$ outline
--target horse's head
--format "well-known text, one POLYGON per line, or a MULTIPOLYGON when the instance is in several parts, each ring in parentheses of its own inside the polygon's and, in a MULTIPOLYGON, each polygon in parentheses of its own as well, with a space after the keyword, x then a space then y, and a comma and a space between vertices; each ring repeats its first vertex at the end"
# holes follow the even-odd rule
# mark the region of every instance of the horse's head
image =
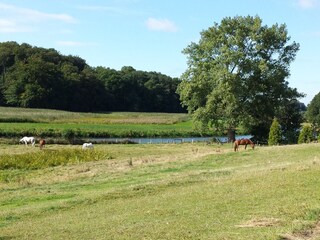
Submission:
POLYGON ((253 150, 255 148, 255 144, 249 139, 248 140, 253 150))

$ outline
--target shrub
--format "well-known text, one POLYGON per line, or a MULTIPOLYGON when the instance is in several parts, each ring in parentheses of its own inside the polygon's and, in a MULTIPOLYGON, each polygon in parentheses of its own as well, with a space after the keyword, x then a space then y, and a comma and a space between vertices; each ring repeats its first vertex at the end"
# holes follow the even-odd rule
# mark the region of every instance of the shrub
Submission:
POLYGON ((281 143, 282 137, 281 131, 281 127, 277 119, 275 118, 274 118, 270 128, 268 141, 268 145, 279 145, 281 143))
POLYGON ((310 143, 313 139, 313 134, 311 126, 307 125, 304 125, 299 135, 298 142, 299 144, 304 143, 310 143))

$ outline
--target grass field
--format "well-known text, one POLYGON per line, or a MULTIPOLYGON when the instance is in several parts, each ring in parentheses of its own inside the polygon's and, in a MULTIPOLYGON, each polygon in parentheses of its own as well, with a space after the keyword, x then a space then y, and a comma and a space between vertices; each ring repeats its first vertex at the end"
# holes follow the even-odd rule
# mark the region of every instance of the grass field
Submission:
POLYGON ((201 133, 193 129, 192 123, 188 114, 166 113, 136 113, 126 112, 104 113, 79 113, 55 110, 0 107, 0 137, 9 138, 18 138, 25 135, 30 135, 40 137, 63 138, 72 131, 75 136, 80 138, 93 137, 122 137, 126 138, 131 137, 174 137, 197 136, 212 136, 213 132, 211 131, 201 133))
MULTIPOLYGON (((84 152, 79 150, 79 146, 63 145, 48 145, 43 152, 45 158, 51 159, 51 153, 58 154, 62 151, 68 151, 71 160, 58 162, 53 166, 46 166, 34 168, 12 166, 0 169, 0 239, 231 239, 237 240, 260 239, 285 239, 289 240, 304 239, 320 239, 318 223, 320 216, 320 145, 316 144, 268 147, 258 147, 254 150, 244 150, 242 145, 239 152, 233 152, 231 145, 208 145, 203 143, 191 144, 176 144, 97 145, 89 158, 77 161, 84 152)), ((11 145, 0 145, 0 162, 9 155, 14 159, 32 162, 30 158, 39 158, 39 148, 11 145)))
POLYGON ((123 123, 127 124, 131 123, 138 124, 173 124, 190 120, 187 114, 181 113, 155 113, 121 112, 99 113, 91 113, 71 112, 58 110, 44 109, 21 108, 9 107, 0 107, 0 122, 31 122, 54 123, 78 123, 101 124, 106 124, 110 123, 123 124, 123 123))

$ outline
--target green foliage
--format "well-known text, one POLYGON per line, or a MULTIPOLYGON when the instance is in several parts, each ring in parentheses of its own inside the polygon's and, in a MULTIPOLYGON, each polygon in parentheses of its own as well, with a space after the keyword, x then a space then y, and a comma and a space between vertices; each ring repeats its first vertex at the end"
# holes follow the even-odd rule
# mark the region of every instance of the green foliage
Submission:
POLYGON ((320 128, 320 91, 318 94, 314 96, 314 97, 308 106, 306 113, 306 119, 307 117, 308 122, 312 124, 314 128, 320 128))
POLYGON ((277 118, 281 126, 283 138, 283 143, 290 144, 296 144, 298 140, 299 132, 301 125, 303 121, 303 115, 306 108, 304 104, 299 102, 295 99, 288 101, 283 101, 283 104, 278 108, 277 113, 277 118))
POLYGON ((159 73, 153 72, 138 71, 131 67, 124 67, 119 71, 107 68, 101 67, 94 68, 89 66, 84 59, 76 56, 68 56, 62 55, 54 49, 46 49, 37 47, 33 47, 27 44, 19 44, 15 42, 5 42, 0 44, 0 105, 33 108, 45 108, 87 112, 100 111, 137 111, 160 112, 185 112, 180 104, 179 97, 176 91, 177 86, 180 82, 178 78, 173 78, 159 73))
POLYGON ((192 43, 183 51, 188 57, 188 68, 182 76, 182 81, 177 88, 182 103, 194 117, 195 120, 201 122, 204 126, 211 125, 216 128, 233 129, 241 125, 258 139, 266 140, 268 135, 270 125, 279 107, 303 95, 289 87, 286 79, 289 75, 289 65, 295 59, 296 53, 299 49, 299 44, 290 41, 285 24, 280 25, 276 24, 270 27, 262 25, 262 20, 258 17, 242 17, 238 16, 233 18, 224 18, 221 22, 201 32, 201 38, 199 43, 192 43))
POLYGON ((55 107, 52 103, 56 92, 62 91, 61 86, 61 74, 59 74, 58 68, 54 63, 48 62, 37 56, 31 56, 26 63, 18 62, 14 67, 14 71, 9 71, 6 78, 4 94, 6 98, 9 105, 14 105, 24 107, 40 107, 44 108, 55 107))
POLYGON ((71 141, 72 139, 76 137, 76 132, 74 130, 70 129, 67 129, 62 132, 62 137, 71 141))
POLYGON ((98 67, 95 69, 99 80, 104 83, 108 97, 107 106, 110 111, 138 111, 151 112, 149 111, 158 112, 184 112, 180 104, 179 97, 176 91, 177 87, 180 82, 178 78, 172 78, 159 73, 153 72, 138 71, 131 67, 125 66, 119 72, 108 68, 98 67))
POLYGON ((304 125, 299 135, 298 142, 299 144, 304 143, 308 143, 312 142, 313 138, 313 131, 311 126, 309 125, 304 125))
POLYGON ((275 118, 274 118, 270 128, 269 136, 268 141, 268 145, 272 146, 273 145, 277 145, 281 144, 282 139, 281 128, 281 127, 277 119, 275 118))

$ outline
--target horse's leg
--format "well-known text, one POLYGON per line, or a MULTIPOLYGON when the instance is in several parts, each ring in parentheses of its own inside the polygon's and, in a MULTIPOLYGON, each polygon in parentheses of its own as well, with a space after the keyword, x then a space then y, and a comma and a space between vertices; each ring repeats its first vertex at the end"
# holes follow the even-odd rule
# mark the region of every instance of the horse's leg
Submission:
POLYGON ((245 144, 245 151, 247 147, 247 144, 245 144))

